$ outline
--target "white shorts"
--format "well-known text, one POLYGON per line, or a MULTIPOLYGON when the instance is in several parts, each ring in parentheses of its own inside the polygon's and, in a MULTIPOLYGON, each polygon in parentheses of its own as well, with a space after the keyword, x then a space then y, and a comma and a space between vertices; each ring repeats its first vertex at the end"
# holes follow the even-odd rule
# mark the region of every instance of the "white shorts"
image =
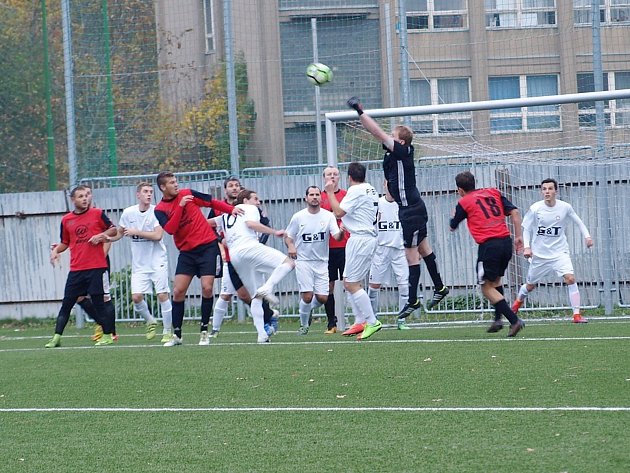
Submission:
POLYGON ((553 274, 557 277, 561 277, 567 274, 574 274, 574 269, 569 254, 563 253, 558 258, 552 259, 544 259, 535 257, 532 257, 530 263, 526 280, 527 284, 535 284, 541 282, 547 277, 553 274))
POLYGON ((170 293, 168 270, 166 266, 164 266, 159 268, 152 273, 132 273, 131 280, 131 288, 132 294, 152 294, 154 289, 156 294, 166 293, 170 293))
POLYGON ((297 260, 295 269, 299 290, 301 292, 312 292, 317 295, 328 295, 329 290, 328 267, 328 261, 305 261, 297 260))
POLYGON ((282 264, 287 257, 286 255, 275 249, 261 244, 256 244, 258 245, 236 251, 230 251, 231 262, 236 270, 245 287, 253 297, 257 290, 264 282, 265 274, 271 273, 274 269, 282 264))
POLYGON ((346 251, 346 261, 343 276, 345 281, 353 283, 356 282, 362 282, 368 274, 377 245, 377 241, 376 237, 352 235, 347 242, 346 251))
POLYGON ((220 295, 233 295, 237 293, 232 282, 229 272, 228 265, 224 261, 222 272, 221 284, 220 295))
POLYGON ((404 249, 399 249, 386 246, 377 246, 370 268, 369 282, 376 284, 390 284, 392 272, 395 278, 395 283, 399 286, 408 285, 409 269, 404 249))

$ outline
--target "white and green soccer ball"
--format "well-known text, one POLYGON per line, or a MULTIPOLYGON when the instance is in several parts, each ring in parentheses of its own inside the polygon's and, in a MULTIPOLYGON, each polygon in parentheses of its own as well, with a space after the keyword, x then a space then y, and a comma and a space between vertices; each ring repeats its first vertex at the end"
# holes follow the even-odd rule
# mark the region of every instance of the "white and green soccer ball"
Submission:
POLYGON ((320 63, 312 63, 307 67, 306 71, 306 75, 309 82, 314 85, 319 86, 323 85, 333 80, 333 74, 331 69, 327 65, 320 63))

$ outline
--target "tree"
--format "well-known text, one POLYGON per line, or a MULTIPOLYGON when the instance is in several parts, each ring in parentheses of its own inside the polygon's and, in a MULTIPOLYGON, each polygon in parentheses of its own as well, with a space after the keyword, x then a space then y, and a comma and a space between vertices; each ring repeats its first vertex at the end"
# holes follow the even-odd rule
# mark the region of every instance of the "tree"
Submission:
MULTIPOLYGON (((226 83, 226 67, 222 64, 207 82, 205 95, 199 103, 190 106, 181 114, 182 118, 179 122, 173 123, 172 117, 176 115, 171 111, 163 111, 161 115, 167 126, 154 127, 157 132, 152 141, 162 143, 154 151, 153 159, 163 163, 159 167, 179 171, 192 171, 214 169, 230 169, 230 151, 226 83)), ((237 97, 238 145, 242 163, 244 161, 242 155, 253 133, 256 119, 253 101, 248 96, 248 83, 246 61, 241 53, 235 61, 235 73, 237 97)))

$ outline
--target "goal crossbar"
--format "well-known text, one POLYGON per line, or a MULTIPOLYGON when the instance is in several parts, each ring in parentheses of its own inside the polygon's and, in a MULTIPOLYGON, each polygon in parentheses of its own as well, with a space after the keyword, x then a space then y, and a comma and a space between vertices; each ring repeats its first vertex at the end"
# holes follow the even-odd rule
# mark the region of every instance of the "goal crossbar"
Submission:
MULTIPOLYGON (((431 105, 375 109, 365 110, 365 113, 374 118, 385 118, 458 112, 488 110, 561 104, 585 102, 594 102, 630 98, 630 89, 622 89, 620 90, 553 95, 533 97, 466 102, 431 105)), ((329 112, 325 114, 327 160, 329 165, 337 165, 337 150, 336 123, 357 120, 357 115, 355 111, 340 111, 338 112, 329 112)))

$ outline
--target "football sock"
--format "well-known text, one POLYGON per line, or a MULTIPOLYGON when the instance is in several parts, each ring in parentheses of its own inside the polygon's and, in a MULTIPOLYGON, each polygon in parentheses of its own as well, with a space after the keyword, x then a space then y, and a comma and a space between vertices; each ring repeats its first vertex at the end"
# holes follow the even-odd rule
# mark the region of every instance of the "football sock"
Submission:
POLYGON ((172 301, 172 320, 174 333, 177 337, 182 338, 182 327, 184 315, 184 301, 172 301))
POLYGON ((398 286, 399 296, 399 310, 402 310, 405 305, 408 301, 409 297, 409 286, 404 284, 398 286))
MULTIPOLYGON (((116 330, 115 326, 116 316, 115 307, 113 302, 111 298, 108 300, 103 300, 104 309, 103 312, 103 331, 105 334, 109 334, 116 335, 116 330), (109 326, 106 331, 106 325, 110 325, 109 326)), ((99 308, 97 305, 97 300, 98 296, 91 295, 92 302, 99 313, 99 308)), ((105 296, 101 295, 102 299, 105 296)))
POLYGON ((143 299, 142 301, 138 303, 134 303, 134 310, 144 318, 147 323, 155 323, 155 318, 150 314, 148 306, 146 300, 143 299))
POLYGON ((65 328, 68 322, 70 316, 71 308, 75 305, 76 301, 76 297, 72 298, 63 297, 62 304, 60 309, 56 320, 55 333, 56 334, 62 335, 65 328))
POLYGON ((207 331, 209 322, 212 315, 212 311, 214 302, 214 297, 207 298, 202 296, 201 307, 201 320, 200 331, 207 331))
POLYGON ((495 308, 499 314, 501 314, 505 316, 511 324, 517 323, 518 318, 511 309, 507 303, 505 299, 501 299, 498 303, 495 304, 495 308))
POLYGON ((164 333, 169 333, 172 329, 172 307, 171 300, 167 299, 166 301, 160 302, 160 306, 163 323, 163 327, 164 333))
POLYGON ((221 328, 222 322, 229 306, 229 301, 224 300, 221 296, 217 300, 214 308, 212 324, 212 329, 219 331, 221 328))
POLYGON ((580 308, 581 302, 579 289, 577 283, 573 283, 575 284, 567 285, 569 296, 570 303, 573 310, 573 315, 580 314, 580 308))
MULTIPOLYGON (((500 321, 502 317, 501 313, 499 313, 495 305, 494 316, 494 320, 498 322, 499 321, 500 321)), ((504 295, 504 291, 503 286, 498 286, 500 287, 496 287, 496 290, 502 295, 504 295)))
POLYGON ((517 298, 522 301, 528 296, 529 292, 526 284, 524 284, 520 287, 517 298))
POLYGON ((354 317, 355 315, 354 324, 361 324, 365 322, 365 318, 361 312, 360 311, 354 299, 350 293, 348 291, 348 300, 351 306, 354 317))
POLYGON ((92 303, 91 299, 87 298, 83 298, 78 304, 86 313, 89 317, 97 323, 97 324, 102 325, 99 321, 99 316, 96 311, 92 303))
POLYGON ((300 325, 303 327, 309 327, 309 320, 311 309, 311 303, 307 303, 300 299, 299 304, 299 309, 300 325))
POLYGON ((424 261, 436 291, 441 290, 444 286, 439 272, 437 266, 436 261, 436 257, 434 253, 432 253, 422 258, 424 261))
POLYGON ((272 291, 279 282, 294 269, 292 264, 284 262, 280 266, 276 267, 267 280, 263 286, 269 287, 272 291))
POLYGON ((350 299, 354 300, 358 310, 362 313, 362 319, 367 322, 371 324, 376 323, 376 318, 372 309, 369 297, 365 291, 365 290, 361 288, 353 294, 350 295, 350 299))
POLYGON ((254 298, 251 303, 250 308, 254 324, 257 331, 259 337, 267 337, 267 334, 264 328, 264 318, 262 306, 262 302, 259 298, 254 298))
POLYGON ((335 305, 335 300, 334 293, 331 292, 328 297, 327 301, 324 305, 327 317, 328 323, 328 328, 336 326, 335 305))
POLYGON ((273 310, 270 308, 269 303, 267 300, 263 299, 262 303, 263 313, 263 319, 265 324, 269 324, 271 321, 272 316, 273 318, 273 310))
POLYGON ((379 298, 380 288, 375 288, 369 287, 368 290, 368 296, 370 300, 373 312, 376 314, 378 310, 379 298))
POLYGON ((417 300, 418 286, 420 278, 420 268, 419 264, 409 265, 409 280, 408 303, 414 304, 417 300))

